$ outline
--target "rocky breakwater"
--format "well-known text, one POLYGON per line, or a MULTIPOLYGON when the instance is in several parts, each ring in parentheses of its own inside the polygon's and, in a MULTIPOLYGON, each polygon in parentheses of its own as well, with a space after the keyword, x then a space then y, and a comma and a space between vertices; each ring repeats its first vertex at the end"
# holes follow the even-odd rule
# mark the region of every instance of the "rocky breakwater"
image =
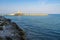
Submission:
POLYGON ((10 22, 12 21, 9 19, 3 18, 5 17, 0 16, 0 40, 26 40, 25 32, 14 22, 10 22))

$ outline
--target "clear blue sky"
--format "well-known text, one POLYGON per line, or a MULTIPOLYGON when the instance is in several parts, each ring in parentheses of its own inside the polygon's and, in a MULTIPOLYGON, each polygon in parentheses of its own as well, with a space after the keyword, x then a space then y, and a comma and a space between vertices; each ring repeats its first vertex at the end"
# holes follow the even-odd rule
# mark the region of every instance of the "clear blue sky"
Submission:
POLYGON ((18 11, 22 11, 24 13, 60 13, 60 0, 0 0, 0 15, 2 13, 6 14, 4 13, 13 13, 18 11))

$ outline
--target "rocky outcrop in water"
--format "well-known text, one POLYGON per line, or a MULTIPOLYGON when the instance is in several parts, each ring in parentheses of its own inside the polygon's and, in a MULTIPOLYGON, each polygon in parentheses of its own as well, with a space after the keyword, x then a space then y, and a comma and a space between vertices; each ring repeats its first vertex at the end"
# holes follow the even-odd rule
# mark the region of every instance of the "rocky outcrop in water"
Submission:
POLYGON ((25 33, 15 22, 11 22, 11 20, 9 19, 7 19, 1 16, 0 19, 0 40, 26 40, 25 36, 26 38, 25 33))

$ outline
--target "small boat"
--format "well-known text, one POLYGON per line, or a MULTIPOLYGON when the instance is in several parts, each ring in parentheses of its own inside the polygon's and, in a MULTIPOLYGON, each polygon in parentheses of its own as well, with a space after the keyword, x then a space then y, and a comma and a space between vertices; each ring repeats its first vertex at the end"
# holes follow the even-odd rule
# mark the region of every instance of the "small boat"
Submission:
POLYGON ((10 22, 12 21, 10 19, 6 19, 5 17, 0 16, 0 40, 26 40, 24 31, 14 22, 10 22))

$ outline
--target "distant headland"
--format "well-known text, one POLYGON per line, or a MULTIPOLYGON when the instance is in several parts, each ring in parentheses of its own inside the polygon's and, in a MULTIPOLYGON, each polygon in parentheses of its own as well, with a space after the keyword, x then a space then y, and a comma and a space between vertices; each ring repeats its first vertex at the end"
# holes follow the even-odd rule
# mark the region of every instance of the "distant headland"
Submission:
POLYGON ((48 16, 48 14, 42 13, 27 13, 17 12, 15 13, 9 14, 9 16, 48 16))

